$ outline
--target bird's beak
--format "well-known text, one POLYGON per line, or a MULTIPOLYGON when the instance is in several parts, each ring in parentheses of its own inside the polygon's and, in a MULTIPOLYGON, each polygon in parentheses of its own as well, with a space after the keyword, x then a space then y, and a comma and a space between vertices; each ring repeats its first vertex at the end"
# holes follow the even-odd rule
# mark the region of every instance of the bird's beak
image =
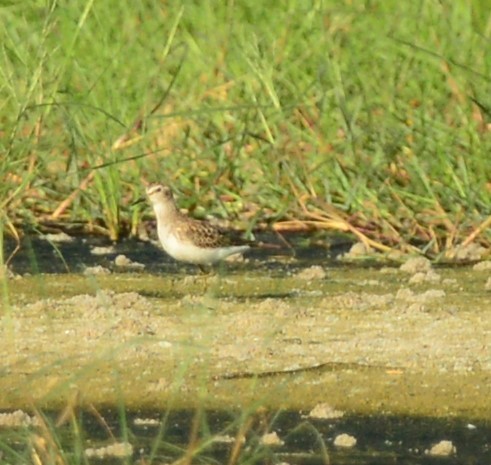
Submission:
POLYGON ((143 196, 139 198, 131 204, 131 207, 133 207, 145 201, 147 197, 143 196))

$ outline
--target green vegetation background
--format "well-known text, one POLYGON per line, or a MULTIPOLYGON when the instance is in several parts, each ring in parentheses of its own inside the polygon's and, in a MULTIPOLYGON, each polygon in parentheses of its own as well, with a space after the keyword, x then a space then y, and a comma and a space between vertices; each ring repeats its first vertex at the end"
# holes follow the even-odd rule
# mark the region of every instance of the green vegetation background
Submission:
POLYGON ((435 252, 468 239, 474 231, 476 240, 489 245, 491 237, 486 221, 491 212, 491 92, 491 10, 486 1, 453 0, 405 2, 387 0, 345 1, 180 1, 60 0, 1 2, 0 57, 0 230, 15 235, 21 225, 37 226, 45 221, 82 222, 115 238, 134 230, 143 213, 129 206, 144 191, 144 182, 165 181, 178 191, 180 206, 241 222, 242 227, 288 220, 285 228, 299 226, 298 219, 326 229, 349 230, 350 226, 379 242, 397 246, 414 239, 435 252))

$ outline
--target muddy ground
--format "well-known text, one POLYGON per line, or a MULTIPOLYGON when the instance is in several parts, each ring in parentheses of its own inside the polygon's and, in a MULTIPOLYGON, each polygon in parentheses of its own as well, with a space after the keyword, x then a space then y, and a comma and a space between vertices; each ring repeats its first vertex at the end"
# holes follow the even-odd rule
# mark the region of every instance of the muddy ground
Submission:
POLYGON ((285 264, 274 268, 227 265, 214 275, 204 276, 185 273, 147 273, 141 268, 106 274, 89 269, 86 273, 10 277, 4 284, 0 337, 2 364, 0 371, 0 408, 21 408, 36 405, 57 408, 76 396, 79 402, 107 405, 123 402, 129 408, 178 408, 203 405, 209 408, 237 407, 254 404, 275 407, 310 409, 318 403, 327 403, 334 408, 357 413, 384 413, 491 418, 491 293, 489 289, 490 267, 485 264, 474 268, 436 269, 418 260, 405 268, 315 266, 302 269, 285 264))

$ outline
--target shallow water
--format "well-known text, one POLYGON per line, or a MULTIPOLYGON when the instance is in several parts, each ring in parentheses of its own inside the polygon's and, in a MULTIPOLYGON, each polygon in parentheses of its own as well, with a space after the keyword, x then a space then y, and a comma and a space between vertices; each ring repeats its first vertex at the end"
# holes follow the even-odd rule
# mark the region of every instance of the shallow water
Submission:
MULTIPOLYGON (((96 254, 94 247, 112 245, 90 238, 54 245, 34 239, 13 260, 12 270, 20 275, 9 279, 4 289, 0 334, 3 362, 0 372, 0 409, 46 408, 123 406, 128 412, 127 432, 114 435, 132 437, 133 460, 154 454, 157 461, 170 462, 185 453, 189 439, 190 409, 206 409, 206 437, 224 430, 233 436, 244 412, 258 411, 241 455, 253 462, 324 463, 354 463, 441 463, 423 452, 439 441, 450 439, 458 450, 446 463, 485 463, 490 460, 491 378, 491 296, 485 285, 491 272, 475 270, 471 267, 433 268, 415 280, 416 271, 408 273, 371 259, 350 263, 332 259, 337 253, 320 247, 285 251, 282 257, 256 251, 244 262, 224 264, 209 275, 201 275, 196 268, 175 263, 150 244, 126 242, 96 254), (317 404, 326 404, 345 415, 333 421, 302 417, 317 404), (161 412, 169 412, 164 435, 153 426, 136 426, 132 415, 161 419, 161 412), (285 444, 264 449, 259 443, 260 434, 273 429, 285 444), (351 450, 333 446, 336 433, 350 433, 358 442, 351 450), (117 266, 114 259, 122 253, 145 267, 117 266), (101 266, 111 274, 83 273, 86 267, 101 266)), ((82 414, 87 436, 83 448, 111 442, 106 430, 99 429, 93 414, 82 414)), ((231 444, 205 446, 200 457, 210 464, 230 459, 231 444)), ((122 416, 104 410, 103 418, 118 432, 122 416)), ((120 463, 124 459, 106 458, 107 463, 120 463)), ((9 433, 0 440, 8 442, 9 433)))
POLYGON ((363 416, 349 415, 333 419, 313 418, 306 412, 289 410, 223 411, 184 410, 176 411, 124 411, 116 409, 97 412, 93 410, 79 411, 76 418, 67 416, 63 424, 55 427, 59 414, 44 414, 44 421, 50 425, 49 434, 43 433, 43 428, 29 428, 17 433, 0 428, 3 460, 9 462, 26 454, 25 443, 21 440, 22 434, 36 444, 32 457, 44 457, 49 450, 52 457, 60 454, 56 447, 49 448, 49 438, 55 438, 63 444, 63 458, 73 464, 80 455, 90 455, 90 459, 105 464, 136 463, 174 463, 180 459, 185 462, 194 456, 193 463, 267 463, 312 464, 336 463, 341 464, 475 464, 488 463, 491 459, 491 422, 470 422, 463 419, 434 419, 415 417, 380 415, 363 416), (455 452, 445 457, 431 455, 430 450, 443 441, 450 443, 455 452), (356 443, 351 447, 340 447, 337 437, 348 434, 356 443), (118 450, 124 456, 117 457, 118 450), (45 437, 46 443, 39 439, 45 437))
MULTIPOLYGON (((449 456, 445 463, 485 463, 491 460, 491 423, 471 423, 460 420, 437 420, 411 417, 375 416, 360 416, 352 415, 337 419, 315 419, 307 417, 307 412, 289 411, 265 412, 255 415, 252 424, 247 430, 242 460, 256 456, 256 462, 262 463, 276 460, 288 463, 308 464, 326 463, 326 454, 332 463, 364 464, 369 463, 387 464, 398 463, 440 463, 441 459, 429 456, 428 452, 432 446, 442 440, 450 440, 456 449, 459 458, 449 456), (356 447, 345 448, 334 445, 334 439, 341 434, 348 434, 356 439, 356 447), (270 432, 276 432, 280 443, 261 447, 261 437, 270 432)), ((187 448, 193 423, 196 419, 196 412, 180 411, 171 414, 165 421, 165 435, 172 444, 187 448)), ((235 437, 238 430, 237 413, 223 412, 204 412, 200 414, 200 422, 209 435, 235 437)), ((157 426, 135 426, 135 418, 149 418, 143 411, 128 416, 131 431, 143 449, 143 455, 147 456, 155 440, 157 426)), ((203 456, 209 455, 220 463, 225 463, 230 456, 232 445, 222 442, 213 442, 203 456)), ((164 445, 156 451, 156 459, 169 462, 176 458, 164 445)), ((86 426, 89 431, 94 423, 89 421, 86 426)), ((151 411, 151 418, 159 418, 151 411)))

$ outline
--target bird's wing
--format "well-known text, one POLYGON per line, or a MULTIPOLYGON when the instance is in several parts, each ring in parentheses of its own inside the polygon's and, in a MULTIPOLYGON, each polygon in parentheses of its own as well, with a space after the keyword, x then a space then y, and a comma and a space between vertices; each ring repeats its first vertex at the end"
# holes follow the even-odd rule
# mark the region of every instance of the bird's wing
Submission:
POLYGON ((243 245, 248 242, 240 238, 238 234, 215 226, 206 221, 203 221, 190 218, 186 218, 186 222, 178 228, 177 233, 183 240, 186 239, 193 242, 196 246, 205 248, 226 247, 236 245, 243 245))

